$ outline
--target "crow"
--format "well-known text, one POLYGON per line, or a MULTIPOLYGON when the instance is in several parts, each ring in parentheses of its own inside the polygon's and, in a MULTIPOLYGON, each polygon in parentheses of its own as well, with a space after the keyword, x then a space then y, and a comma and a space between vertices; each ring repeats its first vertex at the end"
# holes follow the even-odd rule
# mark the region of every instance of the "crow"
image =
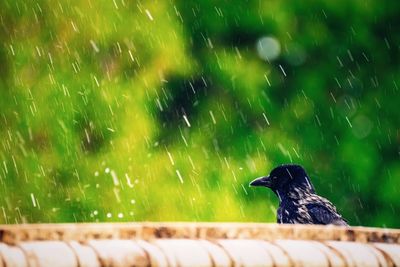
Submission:
POLYGON ((268 176, 257 178, 250 183, 250 186, 262 186, 270 188, 278 197, 280 202, 277 212, 277 223, 302 224, 320 224, 325 225, 330 224, 342 226, 348 226, 347 221, 337 212, 335 207, 331 202, 324 198, 317 195, 308 175, 301 165, 291 164, 286 164, 274 168, 268 176))

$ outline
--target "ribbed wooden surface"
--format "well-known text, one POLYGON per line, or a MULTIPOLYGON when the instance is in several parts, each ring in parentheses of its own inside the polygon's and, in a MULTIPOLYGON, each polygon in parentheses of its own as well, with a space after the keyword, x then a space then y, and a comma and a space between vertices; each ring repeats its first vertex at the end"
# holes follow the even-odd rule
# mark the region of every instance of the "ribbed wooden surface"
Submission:
POLYGON ((400 254, 399 231, 392 229, 368 228, 347 228, 328 226, 278 225, 262 224, 195 224, 191 223, 161 224, 93 224, 0 226, 0 266, 150 266, 400 266, 400 254))

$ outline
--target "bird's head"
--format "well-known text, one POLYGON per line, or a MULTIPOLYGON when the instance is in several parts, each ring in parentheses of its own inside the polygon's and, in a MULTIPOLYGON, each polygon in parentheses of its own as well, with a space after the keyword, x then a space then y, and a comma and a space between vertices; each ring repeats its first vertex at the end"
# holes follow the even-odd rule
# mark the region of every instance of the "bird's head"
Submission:
POLYGON ((281 165, 273 169, 269 175, 267 176, 257 178, 250 183, 250 186, 261 186, 268 187, 276 193, 278 191, 282 193, 288 193, 295 189, 302 189, 303 191, 307 191, 311 193, 315 192, 314 188, 306 172, 300 165, 292 164, 284 164, 286 165, 281 165))

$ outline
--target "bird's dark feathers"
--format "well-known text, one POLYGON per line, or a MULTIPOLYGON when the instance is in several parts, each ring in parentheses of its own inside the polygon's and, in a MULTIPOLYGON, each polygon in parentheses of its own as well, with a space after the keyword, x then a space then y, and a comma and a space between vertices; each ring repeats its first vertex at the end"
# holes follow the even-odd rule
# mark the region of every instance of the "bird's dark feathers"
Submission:
POLYGON ((347 223, 338 213, 328 209, 326 206, 318 204, 311 204, 306 206, 314 224, 322 224, 327 225, 325 224, 342 225, 344 226, 348 224, 347 223))
MULTIPOLYGON (((303 224, 330 224, 346 226, 348 225, 346 221, 336 210, 335 206, 328 200, 316 194, 313 186, 308 176, 303 168, 299 165, 281 165, 271 171, 269 176, 258 178, 264 181, 268 180, 268 186, 279 197, 280 203, 277 213, 277 223, 288 223, 292 224, 296 223, 303 224)), ((254 183, 257 179, 251 183, 258 186, 261 183, 254 183)))
POLYGON ((284 198, 280 205, 277 214, 278 219, 278 223, 290 223, 313 224, 322 224, 347 225, 347 223, 336 210, 335 206, 331 202, 324 198, 315 194, 306 194, 301 198, 294 199, 292 198, 284 198))

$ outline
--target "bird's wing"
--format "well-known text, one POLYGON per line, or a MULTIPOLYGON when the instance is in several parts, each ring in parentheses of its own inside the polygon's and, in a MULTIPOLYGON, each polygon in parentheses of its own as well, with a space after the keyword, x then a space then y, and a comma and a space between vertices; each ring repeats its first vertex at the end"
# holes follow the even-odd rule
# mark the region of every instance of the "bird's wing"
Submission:
POLYGON ((336 208, 330 201, 322 197, 315 194, 310 194, 302 200, 302 205, 306 206, 309 214, 313 221, 313 223, 320 224, 348 225, 347 223, 342 217, 338 212, 337 214, 336 208))
POLYGON ((333 205, 326 205, 326 203, 322 202, 316 202, 314 203, 306 204, 307 209, 310 216, 315 224, 325 224, 323 225, 330 224, 347 226, 348 225, 346 221, 341 217, 341 215, 336 212, 336 209, 334 209, 333 205))

